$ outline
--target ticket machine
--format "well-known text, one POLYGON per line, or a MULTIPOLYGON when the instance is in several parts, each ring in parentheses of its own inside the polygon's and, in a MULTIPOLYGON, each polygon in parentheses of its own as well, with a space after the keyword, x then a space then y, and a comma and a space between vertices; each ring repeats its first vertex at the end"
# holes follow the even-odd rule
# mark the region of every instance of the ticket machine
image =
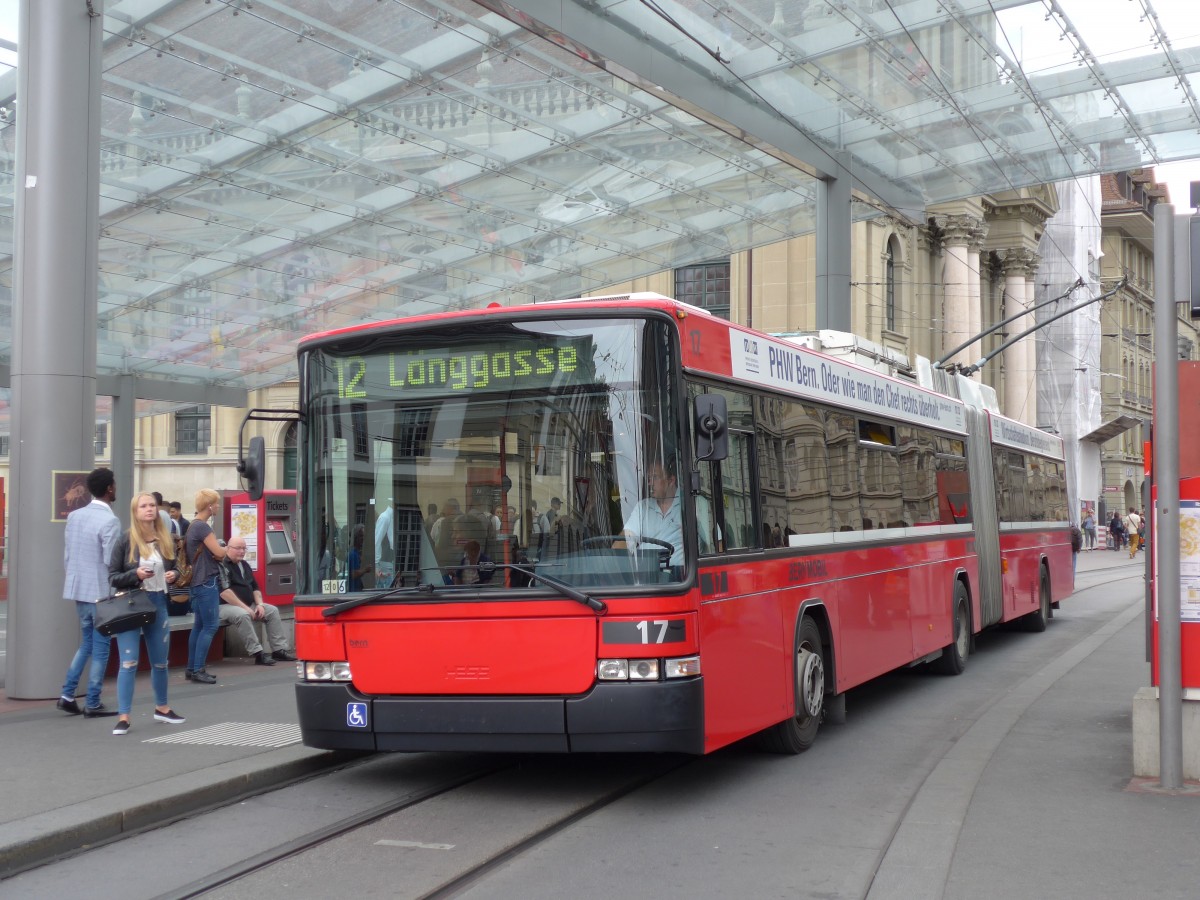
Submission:
POLYGON ((295 490, 265 490, 259 500, 251 500, 248 492, 228 492, 222 505, 223 533, 226 539, 240 535, 247 544, 246 561, 254 570, 266 602, 276 606, 291 605, 295 596, 298 552, 298 499, 295 490))

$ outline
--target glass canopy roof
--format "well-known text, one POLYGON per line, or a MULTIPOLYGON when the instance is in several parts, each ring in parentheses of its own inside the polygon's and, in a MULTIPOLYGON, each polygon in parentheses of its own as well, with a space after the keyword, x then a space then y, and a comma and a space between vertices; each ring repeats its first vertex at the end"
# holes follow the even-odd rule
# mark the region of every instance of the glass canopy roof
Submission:
MULTIPOLYGON (((813 231, 819 178, 849 178, 856 188, 855 218, 886 212, 922 222, 927 204, 1078 176, 1200 156, 1200 21, 1183 0, 737 0, 110 0, 105 4, 98 370, 253 389, 291 377, 297 339, 314 331, 440 309, 574 296, 622 281, 813 231)), ((10 352, 15 71, 0 76, 0 229, 0 363, 10 352)))

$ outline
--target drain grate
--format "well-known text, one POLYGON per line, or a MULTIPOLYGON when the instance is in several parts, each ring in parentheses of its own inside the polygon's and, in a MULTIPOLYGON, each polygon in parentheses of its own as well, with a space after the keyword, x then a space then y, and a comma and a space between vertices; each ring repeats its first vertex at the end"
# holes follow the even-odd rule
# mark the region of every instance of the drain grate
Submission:
POLYGON ((302 739, 298 724, 282 724, 230 722, 170 734, 146 740, 142 743, 185 744, 220 746, 240 746, 277 748, 299 743, 302 739))

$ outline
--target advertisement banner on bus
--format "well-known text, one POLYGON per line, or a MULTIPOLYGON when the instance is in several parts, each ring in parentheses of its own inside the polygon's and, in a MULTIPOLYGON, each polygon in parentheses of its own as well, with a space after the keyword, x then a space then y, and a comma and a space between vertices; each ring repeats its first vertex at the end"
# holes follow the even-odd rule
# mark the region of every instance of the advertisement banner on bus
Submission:
POLYGON ((962 404, 954 399, 813 353, 805 348, 731 330, 729 336, 733 377, 765 385, 816 401, 836 404, 883 417, 904 420, 958 433, 965 433, 965 419, 962 404))

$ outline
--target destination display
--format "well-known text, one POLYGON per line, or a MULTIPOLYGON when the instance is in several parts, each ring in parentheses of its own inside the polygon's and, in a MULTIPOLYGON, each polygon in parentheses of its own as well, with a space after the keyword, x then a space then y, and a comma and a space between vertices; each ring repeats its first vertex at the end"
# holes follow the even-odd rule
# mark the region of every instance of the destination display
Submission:
POLYGON ((420 395, 545 389, 592 380, 592 354, 590 338, 576 338, 564 343, 539 342, 538 346, 517 342, 506 344, 495 342, 345 356, 325 356, 317 368, 324 376, 331 365, 338 398, 344 400, 396 399, 420 395))

